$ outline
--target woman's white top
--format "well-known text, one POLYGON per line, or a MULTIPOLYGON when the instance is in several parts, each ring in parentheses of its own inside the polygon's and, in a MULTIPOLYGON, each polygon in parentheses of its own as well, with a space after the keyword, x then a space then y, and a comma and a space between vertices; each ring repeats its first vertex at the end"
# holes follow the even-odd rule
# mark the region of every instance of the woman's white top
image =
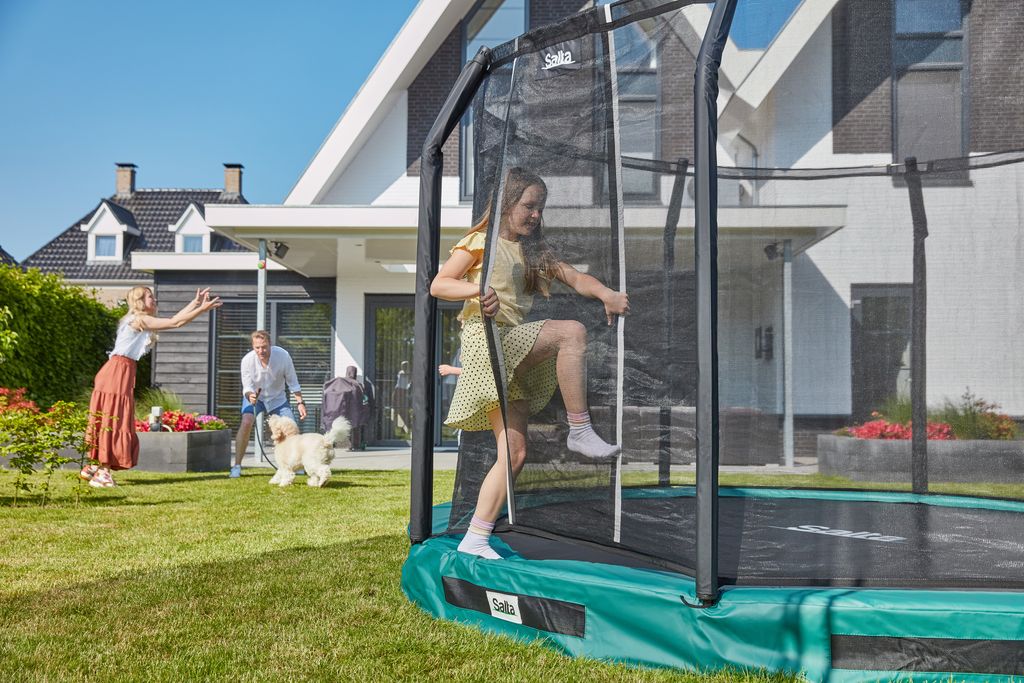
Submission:
POLYGON ((123 321, 119 326, 114 348, 109 355, 115 355, 124 356, 137 361, 150 349, 150 331, 138 331, 132 328, 130 324, 134 318, 123 321))

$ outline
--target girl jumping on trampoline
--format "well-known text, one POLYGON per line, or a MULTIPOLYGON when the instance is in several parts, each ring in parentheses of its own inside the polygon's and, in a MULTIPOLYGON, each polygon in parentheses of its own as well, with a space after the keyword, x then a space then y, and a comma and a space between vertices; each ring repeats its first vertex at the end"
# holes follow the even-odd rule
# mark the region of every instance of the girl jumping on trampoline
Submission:
POLYGON ((486 294, 480 296, 484 247, 490 211, 451 249, 450 256, 431 284, 431 294, 440 299, 465 302, 462 311, 462 369, 446 422, 451 427, 472 431, 493 430, 497 445, 497 460, 483 480, 471 525, 458 550, 491 559, 501 558, 489 545, 489 538, 506 496, 506 457, 510 457, 514 477, 522 468, 526 455, 528 419, 548 404, 557 386, 561 391, 570 427, 566 448, 593 460, 608 460, 618 455, 620 448, 603 440, 591 427, 587 401, 586 356, 586 328, 576 320, 541 320, 524 322, 537 293, 548 297, 551 282, 558 279, 584 297, 601 300, 610 326, 615 316, 629 312, 628 297, 558 259, 544 240, 542 219, 548 188, 540 177, 522 168, 511 168, 505 180, 491 282, 486 294), (502 417, 486 339, 483 317, 495 318, 508 376, 507 396, 508 425, 502 417))

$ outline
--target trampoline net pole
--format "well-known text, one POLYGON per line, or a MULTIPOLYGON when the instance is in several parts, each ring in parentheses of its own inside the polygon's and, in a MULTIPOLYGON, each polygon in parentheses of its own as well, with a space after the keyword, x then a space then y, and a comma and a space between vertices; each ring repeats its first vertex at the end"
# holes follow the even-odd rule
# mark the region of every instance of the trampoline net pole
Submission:
POLYGON ((912 299, 911 308, 911 382, 912 448, 911 472, 912 490, 916 493, 927 493, 928 487, 926 361, 927 289, 925 241, 928 235, 927 218, 924 203, 921 178, 916 158, 908 156, 905 160, 905 178, 909 196, 913 227, 912 299))

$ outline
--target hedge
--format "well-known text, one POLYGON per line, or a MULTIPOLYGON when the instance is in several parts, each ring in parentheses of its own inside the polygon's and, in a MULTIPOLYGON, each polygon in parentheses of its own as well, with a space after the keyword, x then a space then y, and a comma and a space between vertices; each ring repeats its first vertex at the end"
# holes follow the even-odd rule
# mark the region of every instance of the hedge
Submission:
POLYGON ((0 386, 11 388, 26 387, 30 397, 42 406, 49 406, 60 400, 75 401, 91 385, 95 374, 107 358, 106 352, 112 348, 118 321, 124 310, 112 310, 96 300, 80 287, 67 285, 59 275, 42 273, 34 268, 24 272, 16 266, 0 265, 0 301, 11 313, 0 325, 16 335, 12 348, 5 349, 4 360, 0 364, 0 386))

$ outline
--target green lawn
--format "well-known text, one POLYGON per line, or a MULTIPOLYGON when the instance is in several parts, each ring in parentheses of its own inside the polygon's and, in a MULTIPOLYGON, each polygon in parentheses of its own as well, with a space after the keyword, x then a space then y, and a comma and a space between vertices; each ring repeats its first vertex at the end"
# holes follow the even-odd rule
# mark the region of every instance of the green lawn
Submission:
MULTIPOLYGON (((13 474, 0 472, 0 681, 371 680, 562 681, 790 681, 788 677, 727 672, 706 676, 631 668, 565 657, 538 644, 524 644, 430 617, 404 599, 399 586, 399 571, 407 551, 408 472, 340 471, 325 489, 312 490, 302 484, 282 489, 266 485, 271 473, 249 471, 238 481, 219 474, 162 475, 134 472, 118 475, 118 489, 87 492, 79 506, 73 504, 71 476, 61 473, 52 505, 11 508, 13 474)), ((452 473, 437 473, 437 501, 452 491, 452 473)))

